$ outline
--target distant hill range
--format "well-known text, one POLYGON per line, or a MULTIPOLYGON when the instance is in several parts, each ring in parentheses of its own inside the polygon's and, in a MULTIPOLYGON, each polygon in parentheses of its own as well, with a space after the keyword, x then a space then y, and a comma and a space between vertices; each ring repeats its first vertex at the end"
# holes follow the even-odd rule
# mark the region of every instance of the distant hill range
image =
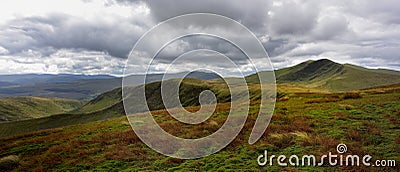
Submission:
POLYGON ((19 96, 32 96, 53 97, 73 99, 90 99, 98 94, 119 86, 121 85, 121 81, 117 78, 112 76, 106 75, 84 75, 62 74, 55 75, 51 74, 17 74, 15 75, 0 75, 0 97, 19 96))
MULTIPOLYGON (((53 97, 82 100, 89 100, 104 92, 120 87, 122 83, 122 78, 108 75, 81 75, 61 74, 57 75, 47 74, 18 74, 16 75, 0 75, 0 97, 21 96, 30 96, 53 97)), ((216 74, 204 72, 196 72, 198 71, 187 74, 186 78, 193 78, 203 80, 210 80, 220 77, 216 74)), ((143 78, 144 75, 130 75, 128 78, 130 85, 138 85, 142 84, 143 78)), ((163 80, 163 74, 148 74, 146 80, 147 83, 152 82, 163 80)), ((183 73, 178 73, 176 74, 167 74, 164 79, 180 78, 183 73)))
MULTIPOLYGON (((299 64, 295 66, 281 69, 275 71, 277 83, 283 83, 297 85, 304 87, 313 88, 330 91, 346 91, 400 83, 400 72, 391 70, 379 69, 369 69, 349 64, 341 64, 325 59, 314 61, 310 60, 299 64)), ((42 74, 25 74, 21 75, 0 75, 0 97, 19 96, 30 96, 53 97, 82 100, 90 100, 103 93, 121 87, 122 78, 106 75, 78 75, 62 74, 58 75, 42 74)), ((185 78, 193 78, 203 80, 211 80, 221 78, 216 74, 204 72, 192 72, 185 78)), ((142 85, 143 75, 130 75, 128 78, 130 85, 142 85)), ((149 74, 145 83, 149 83, 162 80, 163 74, 149 74)), ((246 80, 250 83, 259 83, 255 74, 254 74, 246 77, 246 80)), ((175 74, 167 74, 164 79, 181 78, 182 72, 175 74)))
MULTIPOLYGON (((347 91, 367 88, 392 84, 400 83, 400 72, 391 70, 381 69, 369 69, 362 67, 349 64, 339 64, 327 59, 315 60, 317 61, 310 60, 291 67, 280 69, 275 71, 276 80, 278 84, 283 83, 287 83, 296 85, 300 85, 304 87, 314 88, 331 91, 347 91)), ((258 82, 254 74, 247 77, 248 82, 252 83, 256 83, 258 82)))

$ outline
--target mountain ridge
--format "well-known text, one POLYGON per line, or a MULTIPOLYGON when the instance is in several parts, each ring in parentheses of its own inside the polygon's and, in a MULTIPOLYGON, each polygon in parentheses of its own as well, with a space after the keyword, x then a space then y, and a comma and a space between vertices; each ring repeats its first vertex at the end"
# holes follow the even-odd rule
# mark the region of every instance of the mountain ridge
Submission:
MULTIPOLYGON (((318 60, 309 60, 294 66, 280 69, 275 71, 276 81, 278 83, 287 83, 325 90, 332 91, 346 91, 364 89, 372 87, 394 84, 400 83, 400 71, 397 71, 385 69, 370 69, 350 64, 340 64, 327 59, 322 59, 318 60)), ((258 83, 258 81, 255 74, 246 77, 249 83, 258 83)))

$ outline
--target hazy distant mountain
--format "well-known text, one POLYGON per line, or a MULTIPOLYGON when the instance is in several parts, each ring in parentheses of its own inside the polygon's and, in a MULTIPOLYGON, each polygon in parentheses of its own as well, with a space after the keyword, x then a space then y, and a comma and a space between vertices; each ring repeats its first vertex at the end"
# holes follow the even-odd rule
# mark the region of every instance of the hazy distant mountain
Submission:
MULTIPOLYGON (((19 96, 36 96, 55 97, 73 99, 85 100, 91 99, 102 93, 122 86, 122 78, 106 75, 81 75, 61 74, 57 75, 45 74, 18 74, 16 75, 0 75, 0 97, 19 96)), ((216 74, 204 72, 192 72, 187 75, 186 78, 194 78, 204 80, 219 78, 216 74)), ((129 85, 139 85, 143 83, 144 75, 131 75, 126 77, 126 81, 129 81, 129 85)), ((148 74, 145 82, 148 83, 163 80, 163 75, 161 74, 148 74)), ((178 73, 176 74, 167 74, 164 79, 181 78, 182 73, 178 73)))
POLYGON ((115 77, 108 75, 86 75, 66 74, 16 74, 14 75, 0 75, 0 81, 2 82, 6 82, 11 83, 17 85, 30 85, 42 83, 57 83, 70 82, 78 80, 102 79, 116 78, 115 77))
MULTIPOLYGON (((369 69, 349 64, 341 64, 325 59, 315 61, 311 60, 304 62, 292 67, 276 70, 275 73, 277 83, 288 83, 300 85, 312 88, 326 89, 332 91, 346 91, 350 90, 361 89, 378 86, 400 83, 400 72, 391 70, 381 69, 369 69)), ((253 74, 252 76, 247 77, 250 82, 257 82, 253 74)))

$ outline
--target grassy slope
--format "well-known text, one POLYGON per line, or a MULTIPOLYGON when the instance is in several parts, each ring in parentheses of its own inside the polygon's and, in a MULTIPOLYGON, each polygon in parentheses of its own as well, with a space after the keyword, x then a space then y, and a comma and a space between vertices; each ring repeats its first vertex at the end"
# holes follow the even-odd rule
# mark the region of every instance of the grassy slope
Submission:
MULTIPOLYGON (((249 118, 242 132, 228 147, 217 153, 207 157, 193 160, 182 160, 166 157, 150 149, 137 138, 125 117, 36 132, 0 139, 0 157, 11 155, 18 155, 21 160, 17 170, 91 170, 125 170, 129 171, 146 170, 166 171, 171 170, 195 171, 240 170, 249 170, 253 171, 264 170, 272 171, 283 170, 287 171, 306 170, 319 171, 330 170, 367 170, 363 167, 284 167, 272 166, 258 167, 256 158, 267 149, 269 154, 283 155, 299 154, 297 155, 312 154, 318 156, 331 152, 336 153, 336 144, 345 143, 348 147, 348 153, 362 155, 367 154, 372 155, 374 159, 393 159, 400 162, 400 98, 400 89, 396 85, 391 88, 386 87, 383 91, 377 92, 377 88, 361 91, 361 98, 353 97, 344 98, 342 93, 323 93, 303 94, 290 92, 293 88, 283 89, 288 91, 289 99, 277 102, 274 116, 264 136, 255 145, 248 145, 247 140, 257 114, 258 102, 254 101, 250 109, 249 118)), ((201 137, 209 134, 216 130, 225 120, 229 110, 228 104, 220 104, 216 113, 208 120, 201 125, 187 126, 173 120, 164 110, 152 111, 155 118, 162 128, 177 136, 187 138, 201 137)), ((374 170, 389 170, 396 171, 400 170, 399 166, 390 168, 379 168, 374 170)))
MULTIPOLYGON (((277 83, 285 83, 292 84, 331 91, 347 91, 385 85, 400 83, 400 72, 381 69, 370 69, 348 64, 339 64, 326 59, 304 62, 292 67, 282 69, 275 71, 277 83)), ((255 75, 251 75, 246 78, 250 83, 257 83, 258 81, 255 75)))
MULTIPOLYGON (((115 89, 100 95, 79 108, 67 113, 49 116, 48 117, 35 119, 11 122, 0 124, 0 136, 5 136, 40 130, 66 126, 69 125, 82 124, 95 121, 124 116, 125 115, 121 96, 121 88, 115 89)), ((217 95, 218 102, 228 102, 230 93, 224 90, 225 86, 220 83, 214 83, 211 81, 203 81, 195 79, 185 79, 181 86, 180 93, 180 97, 183 107, 199 105, 198 96, 203 90, 213 90, 217 95)), ((146 84, 146 94, 150 110, 156 110, 164 108, 161 97, 160 90, 160 82, 146 84)), ((174 80, 170 80, 166 82, 177 82, 174 80)), ((132 88, 132 92, 138 89, 132 88)), ((140 112, 140 108, 138 108, 138 112, 140 112)))
POLYGON ((117 88, 117 89, 112 90, 104 93, 98 96, 87 103, 81 107, 78 108, 73 111, 75 113, 88 113, 92 112, 99 111, 106 109, 116 104, 121 102, 122 100, 121 92, 122 90, 121 88, 117 88))
POLYGON ((63 99, 56 98, 34 97, 11 97, 7 98, 0 98, 0 120, 5 121, 13 121, 17 120, 37 118, 49 116, 55 114, 67 112, 72 110, 82 105, 82 101, 63 99))
MULTIPOLYGON (((111 106, 118 104, 122 104, 122 88, 118 88, 102 94, 87 103, 83 106, 75 110, 74 112, 81 113, 85 113, 99 111, 106 109, 111 106)), ((196 99, 201 91, 212 88, 208 81, 204 81, 195 79, 185 79, 180 87, 180 95, 184 106, 190 106, 197 105, 198 101, 196 99)), ((159 106, 162 104, 161 97, 161 91, 160 87, 162 82, 154 82, 146 85, 146 92, 147 100, 151 110, 155 110, 164 108, 163 106, 159 106)), ((136 92, 138 89, 134 87, 128 89, 133 92, 136 92)), ((178 82, 175 80, 169 80, 165 82, 178 82)))
POLYGON ((336 91, 346 90, 361 89, 372 87, 394 84, 400 83, 400 72, 392 71, 380 70, 368 69, 352 65, 346 64, 342 66, 344 66, 344 70, 342 74, 335 77, 328 81, 324 84, 319 87, 321 88, 325 88, 329 90, 336 91))

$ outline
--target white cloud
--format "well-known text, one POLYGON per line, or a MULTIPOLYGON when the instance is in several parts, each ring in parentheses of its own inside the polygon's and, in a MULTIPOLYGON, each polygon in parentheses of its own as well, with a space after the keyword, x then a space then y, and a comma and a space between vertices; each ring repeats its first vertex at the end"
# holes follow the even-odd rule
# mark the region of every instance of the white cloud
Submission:
POLYGON ((0 47, 0 55, 8 54, 10 52, 8 50, 1 46, 0 47))
POLYGON ((5 22, 9 20, 26 17, 36 16, 40 16, 44 17, 52 13, 61 13, 88 19, 93 19, 98 18, 107 17, 111 15, 116 15, 126 17, 133 15, 142 14, 148 14, 149 12, 148 8, 145 7, 143 3, 132 7, 130 6, 119 5, 105 6, 104 4, 105 2, 101 0, 86 1, 78 0, 70 0, 61 2, 52 0, 37 0, 33 1, 27 0, 14 0, 6 3, 2 3, 2 10, 0 10, 0 15, 2 18, 1 22, 5 22))
POLYGON ((94 74, 110 74, 121 75, 123 71, 123 67, 125 63, 125 60, 120 58, 116 58, 102 52, 92 51, 77 51, 69 49, 62 49, 57 51, 49 56, 44 56, 39 52, 31 50, 21 53, 16 56, 9 56, 5 55, 0 57, 0 64, 8 64, 6 65, 2 65, 0 69, 0 74, 13 73, 50 73, 57 74, 55 73, 94 74))

